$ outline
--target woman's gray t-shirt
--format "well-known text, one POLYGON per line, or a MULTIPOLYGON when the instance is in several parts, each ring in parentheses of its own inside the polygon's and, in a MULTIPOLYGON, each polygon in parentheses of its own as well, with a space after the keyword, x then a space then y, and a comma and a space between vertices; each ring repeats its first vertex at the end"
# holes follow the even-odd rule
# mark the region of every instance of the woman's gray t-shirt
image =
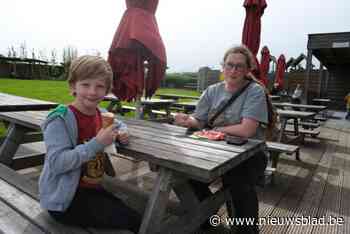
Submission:
MULTIPOLYGON (((238 97, 235 100, 231 105, 226 108, 224 112, 217 117, 213 125, 216 127, 238 124, 240 124, 243 118, 250 118, 260 122, 256 134, 253 138, 260 139, 264 139, 264 132, 265 128, 261 124, 268 124, 268 114, 266 96, 263 87, 253 81, 242 94, 238 97)), ((224 81, 216 84, 209 86, 201 96, 193 116, 203 124, 207 123, 210 117, 212 117, 231 97, 233 93, 226 91, 224 81)))

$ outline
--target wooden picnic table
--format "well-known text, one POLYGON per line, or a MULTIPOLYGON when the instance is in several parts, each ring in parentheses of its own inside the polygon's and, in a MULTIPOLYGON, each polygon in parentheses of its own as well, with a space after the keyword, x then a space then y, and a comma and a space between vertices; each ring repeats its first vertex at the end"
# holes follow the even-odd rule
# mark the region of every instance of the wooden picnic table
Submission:
POLYGON ((173 99, 177 101, 179 99, 193 99, 197 100, 200 98, 197 96, 184 95, 172 94, 158 94, 154 95, 162 99, 173 99))
POLYGON ((194 112, 195 109, 198 102, 199 101, 194 101, 192 102, 181 102, 173 103, 172 106, 178 108, 183 109, 184 113, 188 113, 187 114, 194 112))
MULTIPOLYGON (((328 107, 331 102, 331 99, 325 98, 316 98, 312 99, 312 102, 315 104, 321 104, 327 107, 328 107)), ((323 120, 327 119, 328 114, 327 110, 324 110, 321 112, 323 120)))
POLYGON ((175 101, 171 99, 146 99, 142 98, 141 100, 141 104, 142 110, 140 116, 141 119, 144 119, 144 115, 147 114, 150 118, 151 119, 156 119, 157 117, 157 115, 151 110, 160 110, 164 109, 166 113, 166 118, 170 118, 171 114, 171 112, 170 108, 173 103, 175 103, 175 101))
POLYGON ((284 109, 287 107, 288 108, 293 108, 304 109, 305 111, 318 112, 322 111, 323 110, 327 109, 327 106, 319 105, 313 105, 295 104, 286 102, 278 103, 272 102, 273 106, 284 109))
MULTIPOLYGON (((293 141, 298 140, 303 140, 303 136, 304 135, 300 134, 299 127, 299 122, 298 124, 299 119, 305 120, 313 117, 317 114, 314 112, 299 111, 291 110, 287 110, 277 109, 277 112, 279 116, 281 125, 279 134, 278 139, 279 142, 283 142, 283 138, 285 134, 288 120, 292 119, 294 123, 294 134, 295 138, 291 140, 293 141)), ((289 142, 284 142, 285 143, 291 143, 289 142)))
MULTIPOLYGON (((155 98, 149 99, 141 98, 140 105, 140 110, 139 117, 143 120, 146 114, 150 117, 150 119, 154 120, 158 117, 157 116, 152 110, 160 110, 164 109, 166 113, 166 117, 170 119, 171 113, 170 109, 171 105, 175 102, 173 99, 153 99, 155 98)), ((120 101, 117 97, 112 94, 109 94, 104 97, 104 101, 110 101, 109 106, 108 104, 107 110, 116 113, 120 112, 121 113, 122 106, 120 101)))
POLYGON ((8 94, 4 93, 0 93, 0 112, 20 111, 37 110, 47 110, 53 108, 54 108, 59 104, 57 103, 51 102, 35 99, 24 97, 8 94))
MULTIPOLYGON (((147 161, 157 167, 157 177, 145 209, 142 223, 139 233, 191 233, 212 214, 216 212, 229 196, 227 188, 223 188, 203 201, 198 201, 187 179, 192 179, 204 182, 211 182, 222 176, 227 172, 259 151, 264 150, 266 146, 263 141, 249 139, 247 143, 241 146, 229 145, 222 141, 211 141, 194 139, 185 134, 187 129, 178 126, 156 123, 142 120, 124 119, 130 130, 130 144, 118 149, 118 153, 130 157, 147 161), (179 207, 185 212, 174 220, 165 222, 163 220, 171 189, 175 192, 180 201, 179 207)), ((0 118, 10 122, 7 135, 0 149, 0 161, 7 165, 11 165, 11 161, 26 131, 40 130, 40 126, 49 112, 44 111, 27 111, 29 112, 8 112, 0 113, 0 118)), ((228 215, 233 216, 232 212, 228 215)))

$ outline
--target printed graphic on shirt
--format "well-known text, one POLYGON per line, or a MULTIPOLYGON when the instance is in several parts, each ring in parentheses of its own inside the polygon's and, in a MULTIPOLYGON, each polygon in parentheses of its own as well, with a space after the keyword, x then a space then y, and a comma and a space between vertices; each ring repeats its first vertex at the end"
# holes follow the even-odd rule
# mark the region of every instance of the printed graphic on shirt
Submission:
POLYGON ((104 171, 104 152, 103 154, 102 152, 97 154, 94 158, 83 164, 82 170, 82 174, 81 181, 90 184, 99 184, 101 181, 103 177, 104 171))

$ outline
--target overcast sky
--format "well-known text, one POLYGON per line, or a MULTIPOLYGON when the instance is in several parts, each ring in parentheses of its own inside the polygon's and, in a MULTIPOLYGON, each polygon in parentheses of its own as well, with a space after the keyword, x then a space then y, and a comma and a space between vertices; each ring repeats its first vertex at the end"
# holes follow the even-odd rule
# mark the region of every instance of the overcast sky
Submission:
MULTIPOLYGON (((55 48, 60 55, 64 47, 69 46, 77 47, 80 55, 88 53, 93 55, 97 50, 106 58, 112 38, 126 7, 124 0, 102 0, 98 1, 68 0, 53 1, 45 0, 1 0, 0 27, 0 54, 7 55, 8 47, 13 46, 17 49, 23 41, 30 52, 33 47, 36 51, 43 50, 50 58, 50 51, 55 48)), ((218 68, 223 54, 231 45, 240 43, 245 15, 243 4, 244 0, 159 0, 158 9, 156 15, 160 31, 166 48, 169 70, 171 72, 198 71, 198 67, 205 66, 218 68)), ((271 54, 277 57, 282 53, 286 56, 287 61, 290 57, 296 57, 301 53, 306 54, 307 38, 309 33, 321 33, 350 31, 350 0, 334 0, 330 1, 320 0, 266 0, 268 5, 262 18, 261 49, 265 44, 269 47, 271 54)))

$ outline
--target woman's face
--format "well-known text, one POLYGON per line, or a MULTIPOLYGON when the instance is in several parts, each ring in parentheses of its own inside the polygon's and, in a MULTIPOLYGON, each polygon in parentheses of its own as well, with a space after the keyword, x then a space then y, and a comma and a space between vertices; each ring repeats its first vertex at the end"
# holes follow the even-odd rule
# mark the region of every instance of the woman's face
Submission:
POLYGON ((243 82, 244 78, 250 70, 247 65, 246 58, 243 54, 239 53, 233 53, 229 54, 224 62, 223 68, 223 72, 226 84, 226 86, 229 90, 237 88, 237 85, 241 84, 243 82))

